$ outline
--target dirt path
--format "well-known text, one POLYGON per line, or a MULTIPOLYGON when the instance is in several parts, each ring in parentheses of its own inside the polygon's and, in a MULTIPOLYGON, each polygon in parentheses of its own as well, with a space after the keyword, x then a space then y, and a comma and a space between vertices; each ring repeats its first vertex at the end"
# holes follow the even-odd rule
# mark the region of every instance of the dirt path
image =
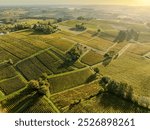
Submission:
POLYGON ((15 66, 20 63, 24 61, 34 57, 40 54, 45 52, 46 51, 47 51, 53 47, 49 47, 49 48, 44 49, 40 51, 38 51, 38 52, 31 55, 30 56, 18 61, 18 62, 13 65, 14 66, 15 66))
POLYGON ((105 52, 106 53, 111 49, 117 45, 119 43, 114 43, 113 45, 108 48, 105 52))
POLYGON ((121 49, 118 53, 118 59, 129 47, 133 44, 130 43, 128 44, 121 49))

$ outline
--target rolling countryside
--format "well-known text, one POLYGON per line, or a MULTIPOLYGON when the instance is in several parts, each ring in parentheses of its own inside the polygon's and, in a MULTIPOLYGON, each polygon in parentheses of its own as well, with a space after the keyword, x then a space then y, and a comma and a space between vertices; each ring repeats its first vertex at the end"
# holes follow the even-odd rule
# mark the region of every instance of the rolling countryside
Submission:
POLYGON ((107 9, 107 5, 99 6, 70 6, 60 6, 40 6, 39 10, 36 6, 25 7, 23 6, 18 7, 14 6, 2 6, 0 9, 0 112, 9 113, 150 113, 150 18, 146 16, 149 14, 148 9, 143 7, 143 12, 139 12, 138 7, 131 7, 113 6, 107 9), (125 12, 120 11, 124 8, 128 10, 125 12), (136 15, 142 13, 140 18, 136 15))

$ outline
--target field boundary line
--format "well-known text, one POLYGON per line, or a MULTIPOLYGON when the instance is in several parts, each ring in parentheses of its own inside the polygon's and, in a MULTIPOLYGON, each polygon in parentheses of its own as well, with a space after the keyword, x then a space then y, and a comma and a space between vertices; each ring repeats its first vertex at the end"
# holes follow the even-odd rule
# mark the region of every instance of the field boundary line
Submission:
POLYGON ((48 79, 57 77, 62 76, 73 73, 82 71, 83 70, 89 69, 89 67, 85 67, 83 68, 71 71, 66 72, 53 75, 49 75, 48 78, 48 79))
POLYGON ((15 76, 5 79, 0 80, 0 83, 13 79, 17 77, 19 77, 19 75, 15 75, 15 76))
POLYGON ((69 91, 77 89, 85 86, 85 85, 89 85, 95 83, 99 81, 99 79, 97 79, 91 82, 86 84, 82 84, 78 86, 68 89, 62 91, 52 94, 51 94, 50 98, 58 94, 64 93, 69 91))
POLYGON ((40 54, 45 52, 46 51, 47 51, 53 47, 50 47, 39 51, 36 53, 35 53, 32 55, 23 59, 24 60, 21 60, 15 63, 14 66, 18 66, 16 65, 24 61, 32 58, 40 54))

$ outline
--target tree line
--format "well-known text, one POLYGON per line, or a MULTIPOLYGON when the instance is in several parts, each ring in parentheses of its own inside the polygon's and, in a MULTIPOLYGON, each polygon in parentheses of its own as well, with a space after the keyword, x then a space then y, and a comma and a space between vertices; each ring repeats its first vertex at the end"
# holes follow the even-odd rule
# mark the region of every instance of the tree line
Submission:
POLYGON ((124 40, 128 41, 133 40, 138 41, 139 35, 140 33, 134 30, 135 29, 130 29, 128 30, 120 30, 120 31, 117 36, 114 40, 114 42, 120 43, 121 42, 126 41, 124 40))

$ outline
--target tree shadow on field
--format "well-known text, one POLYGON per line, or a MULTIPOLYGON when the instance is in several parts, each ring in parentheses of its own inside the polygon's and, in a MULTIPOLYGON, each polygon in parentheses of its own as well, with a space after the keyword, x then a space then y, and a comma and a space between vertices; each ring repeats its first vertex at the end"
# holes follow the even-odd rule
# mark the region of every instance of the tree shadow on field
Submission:
POLYGON ((0 70, 1 70, 10 66, 8 63, 2 63, 4 64, 0 64, 0 70))
POLYGON ((89 83, 95 80, 96 78, 96 74, 93 74, 89 76, 85 82, 85 83, 89 83))
POLYGON ((33 31, 30 35, 49 35, 51 34, 47 34, 40 32, 33 31))
POLYGON ((109 110, 109 109, 113 110, 112 109, 116 112, 130 113, 133 112, 133 113, 137 112, 141 113, 139 112, 147 112, 147 109, 145 109, 142 107, 141 107, 134 103, 128 100, 126 100, 120 97, 113 94, 107 93, 103 93, 97 96, 97 101, 98 99, 99 105, 100 105, 104 107, 104 109, 109 110))
POLYGON ((36 93, 32 96, 28 96, 30 97, 26 98, 20 102, 12 109, 11 108, 11 112, 16 112, 14 113, 18 112, 16 113, 22 113, 26 111, 26 110, 30 108, 30 106, 31 106, 36 103, 39 99, 40 97, 41 99, 41 95, 40 95, 37 93, 36 93))

